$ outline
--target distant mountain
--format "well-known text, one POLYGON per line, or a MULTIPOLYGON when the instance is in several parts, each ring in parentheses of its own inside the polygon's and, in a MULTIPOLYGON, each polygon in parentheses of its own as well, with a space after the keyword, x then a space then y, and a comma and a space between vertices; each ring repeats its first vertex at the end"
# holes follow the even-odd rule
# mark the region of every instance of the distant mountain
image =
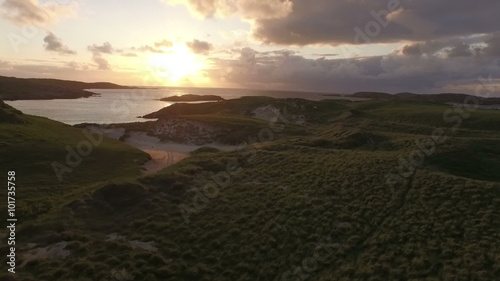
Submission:
POLYGON ((383 99, 391 99, 395 97, 391 94, 379 92, 358 92, 352 95, 353 97, 362 98, 383 99))
POLYGON ((161 101, 174 102, 186 102, 205 101, 222 101, 225 99, 221 97, 216 95, 203 95, 185 94, 187 95, 177 96, 173 96, 161 99, 161 101))
POLYGON ((133 88, 105 82, 93 83, 88 83, 73 81, 50 79, 25 79, 10 77, 0 76, 0 99, 7 100, 31 100, 54 99, 73 99, 93 96, 96 94, 86 90, 87 89, 129 89, 133 88))
POLYGON ((418 94, 405 92, 396 94, 395 95, 386 93, 374 92, 359 92, 352 95, 354 97, 361 98, 382 99, 399 100, 416 101, 427 102, 450 103, 464 103, 468 97, 473 97, 478 99, 480 105, 487 105, 500 104, 500 98, 485 98, 468 95, 464 94, 452 93, 428 94, 418 94))

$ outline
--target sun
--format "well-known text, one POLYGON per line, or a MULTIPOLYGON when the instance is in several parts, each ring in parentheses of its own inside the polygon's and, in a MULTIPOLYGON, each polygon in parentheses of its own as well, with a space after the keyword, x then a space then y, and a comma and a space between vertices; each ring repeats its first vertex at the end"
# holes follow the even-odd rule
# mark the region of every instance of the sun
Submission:
POLYGON ((159 77, 166 78, 172 82, 177 82, 186 78, 191 78, 197 76, 204 67, 203 61, 194 54, 190 52, 189 48, 185 44, 177 43, 163 54, 155 54, 150 56, 148 65, 159 77))

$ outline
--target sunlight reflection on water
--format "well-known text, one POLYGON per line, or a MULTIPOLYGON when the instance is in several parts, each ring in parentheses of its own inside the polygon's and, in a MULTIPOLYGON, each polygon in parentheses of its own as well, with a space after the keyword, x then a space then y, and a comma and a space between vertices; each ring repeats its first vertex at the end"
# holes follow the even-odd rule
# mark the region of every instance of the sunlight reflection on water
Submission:
POLYGON ((139 117, 159 110, 172 104, 158 100, 169 96, 190 94, 205 95, 217 95, 227 99, 232 99, 244 96, 260 96, 264 95, 279 98, 289 97, 294 98, 305 98, 315 100, 325 99, 326 97, 316 93, 284 92, 260 91, 255 90, 233 89, 184 88, 163 88, 157 89, 117 90, 89 90, 100 95, 88 98, 65 100, 36 100, 6 101, 6 103, 27 114, 41 116, 62 122, 71 125, 85 123, 107 124, 116 123, 143 122, 148 121, 139 117))

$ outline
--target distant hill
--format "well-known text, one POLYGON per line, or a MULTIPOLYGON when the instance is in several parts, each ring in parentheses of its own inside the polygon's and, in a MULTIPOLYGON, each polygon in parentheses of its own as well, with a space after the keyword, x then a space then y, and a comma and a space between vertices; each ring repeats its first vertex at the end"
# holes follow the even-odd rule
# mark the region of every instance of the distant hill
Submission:
POLYGON ((173 96, 161 99, 161 101, 176 102, 187 102, 206 101, 222 101, 226 99, 216 95, 202 95, 186 94, 188 95, 177 96, 173 96))
POLYGON ((94 83, 88 83, 73 81, 50 79, 25 79, 10 77, 0 76, 0 99, 7 100, 28 100, 51 99, 72 99, 88 97, 95 95, 95 94, 86 90, 87 89, 129 89, 134 88, 104 82, 94 83))
MULTIPOLYGON (((395 94, 395 95, 387 93, 373 92, 359 92, 352 95, 353 97, 360 98, 382 99, 399 100, 415 101, 428 102, 451 103, 463 103, 467 97, 475 97, 470 95, 454 93, 427 94, 423 94, 407 93, 407 92, 395 94)), ((481 105, 487 105, 500 104, 500 98, 488 98, 476 97, 481 105)))
POLYGON ((352 96, 360 98, 364 98, 381 99, 391 99, 395 97, 391 94, 379 92, 358 92, 352 95, 352 96))

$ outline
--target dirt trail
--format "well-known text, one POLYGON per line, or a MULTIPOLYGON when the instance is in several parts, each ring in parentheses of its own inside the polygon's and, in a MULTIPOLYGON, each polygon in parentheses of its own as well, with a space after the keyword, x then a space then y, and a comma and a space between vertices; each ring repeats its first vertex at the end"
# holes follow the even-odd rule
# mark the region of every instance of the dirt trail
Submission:
POLYGON ((180 143, 166 142, 162 141, 157 137, 151 136, 144 132, 139 132, 131 131, 127 133, 125 129, 118 127, 102 129, 94 126, 90 126, 89 129, 94 130, 99 130, 107 137, 122 141, 127 144, 148 153, 152 159, 143 165, 142 172, 145 175, 153 174, 167 167, 177 163, 190 156, 190 153, 204 146, 216 148, 222 151, 231 151, 236 149, 239 147, 214 143, 203 145, 199 145, 180 143), (127 135, 126 140, 121 140, 126 133, 127 135))
POLYGON ((156 150, 143 150, 150 155, 152 159, 145 164, 144 164, 142 173, 145 175, 153 174, 184 159, 188 157, 188 154, 185 154, 176 152, 156 150))

